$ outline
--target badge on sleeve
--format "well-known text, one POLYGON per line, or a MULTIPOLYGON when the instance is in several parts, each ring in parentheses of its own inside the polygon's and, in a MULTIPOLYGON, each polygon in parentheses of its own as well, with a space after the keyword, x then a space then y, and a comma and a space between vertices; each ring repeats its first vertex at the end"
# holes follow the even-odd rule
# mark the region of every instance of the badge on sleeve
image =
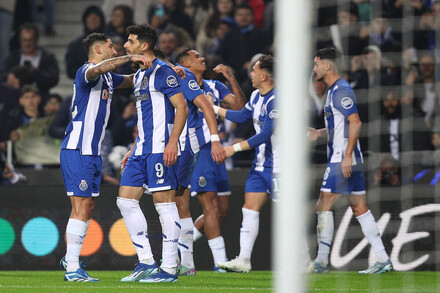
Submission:
POLYGON ((341 101, 341 105, 344 109, 348 109, 352 108, 353 104, 354 104, 353 100, 349 97, 343 97, 341 101))

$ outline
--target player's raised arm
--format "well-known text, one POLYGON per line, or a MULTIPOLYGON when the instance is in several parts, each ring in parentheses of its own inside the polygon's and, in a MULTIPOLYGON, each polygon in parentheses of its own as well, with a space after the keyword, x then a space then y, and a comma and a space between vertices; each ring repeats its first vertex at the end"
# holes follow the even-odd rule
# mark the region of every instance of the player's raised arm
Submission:
POLYGON ((164 152, 164 162, 166 166, 171 166, 176 163, 177 159, 178 147, 178 143, 180 135, 185 125, 188 114, 188 109, 185 98, 182 93, 178 93, 170 97, 170 100, 176 111, 175 116, 173 129, 170 135, 169 140, 164 152))
POLYGON ((201 95, 197 96, 193 101, 195 105, 203 111, 206 122, 210 131, 211 137, 211 153, 215 162, 219 164, 223 163, 226 158, 226 153, 220 142, 220 139, 218 133, 218 126, 216 120, 215 113, 208 101, 202 93, 201 95))
POLYGON ((89 67, 86 72, 86 76, 87 80, 95 80, 99 76, 114 70, 127 63, 132 61, 140 64, 146 68, 151 67, 151 61, 148 57, 140 55, 127 55, 123 56, 109 59, 101 62, 95 65, 89 67))
POLYGON ((227 108, 234 110, 239 110, 243 108, 246 102, 246 98, 233 73, 231 68, 222 64, 218 64, 213 70, 218 73, 222 73, 225 78, 230 82, 232 89, 233 94, 227 95, 223 100, 227 108))

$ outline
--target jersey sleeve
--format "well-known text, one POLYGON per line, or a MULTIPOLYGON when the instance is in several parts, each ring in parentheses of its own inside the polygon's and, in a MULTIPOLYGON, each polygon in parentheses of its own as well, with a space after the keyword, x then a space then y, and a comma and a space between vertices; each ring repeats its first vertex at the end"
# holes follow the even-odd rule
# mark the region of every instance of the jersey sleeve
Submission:
POLYGON ((197 96, 202 95, 203 95, 203 92, 197 82, 195 75, 188 71, 186 71, 186 77, 180 83, 181 90, 186 100, 191 101, 193 101, 197 96))
POLYGON ((89 64, 84 66, 83 66, 78 70, 76 75, 75 82, 76 84, 83 88, 88 87, 92 88, 93 87, 99 82, 100 76, 99 76, 94 80, 91 81, 87 80, 86 75, 86 71, 94 64, 89 64))
POLYGON ((221 82, 219 81, 215 81, 215 87, 216 89, 219 93, 219 100, 223 100, 227 95, 231 94, 230 90, 221 82))
POLYGON ((161 92, 169 97, 170 97, 181 92, 181 87, 179 82, 179 78, 175 72, 167 65, 162 65, 157 71, 155 78, 155 88, 159 90, 161 92))
POLYGON ((245 107, 241 110, 227 110, 226 115, 226 119, 230 120, 230 121, 238 123, 242 123, 252 119, 252 108, 250 109, 247 107, 245 107))
POLYGON ((350 115, 354 113, 358 113, 357 107, 357 103, 356 98, 354 92, 349 90, 343 89, 337 89, 333 94, 333 105, 336 109, 342 113, 345 118, 349 117, 350 115))
POLYGON ((257 134, 248 139, 249 147, 254 148, 260 145, 269 141, 272 135, 274 127, 275 121, 279 116, 279 110, 275 108, 275 100, 273 99, 267 103, 267 113, 261 129, 260 133, 257 134))
POLYGON ((117 88, 124 80, 124 76, 119 74, 113 73, 115 72, 110 72, 111 76, 112 76, 113 84, 113 88, 117 88))

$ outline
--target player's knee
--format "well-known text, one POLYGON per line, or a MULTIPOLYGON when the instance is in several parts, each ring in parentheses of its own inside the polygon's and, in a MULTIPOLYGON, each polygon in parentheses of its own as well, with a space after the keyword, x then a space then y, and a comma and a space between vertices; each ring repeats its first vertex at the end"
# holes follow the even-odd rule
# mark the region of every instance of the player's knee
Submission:
POLYGON ((358 216, 362 215, 368 211, 368 207, 367 207, 363 205, 359 204, 360 205, 351 205, 351 208, 353 212, 354 216, 358 217, 358 216))

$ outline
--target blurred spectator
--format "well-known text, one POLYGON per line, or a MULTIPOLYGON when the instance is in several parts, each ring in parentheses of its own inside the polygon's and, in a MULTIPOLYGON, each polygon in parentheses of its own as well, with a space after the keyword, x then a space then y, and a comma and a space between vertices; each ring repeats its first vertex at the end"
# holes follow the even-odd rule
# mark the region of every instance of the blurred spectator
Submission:
POLYGON ((420 74, 415 70, 411 71, 407 77, 405 81, 407 85, 414 85, 414 93, 417 97, 421 98, 421 108, 425 113, 425 121, 428 126, 432 126, 432 121, 438 101, 438 95, 435 91, 435 60, 433 55, 429 53, 425 53, 420 57, 419 62, 419 70, 420 74))
POLYGON ((389 0, 387 1, 382 1, 382 10, 386 12, 389 18, 401 18, 404 16, 420 16, 422 13, 425 7, 422 0, 389 0))
POLYGON ((84 34, 71 42, 68 46, 67 51, 65 56, 66 70, 67 74, 69 78, 74 79, 77 71, 87 60, 87 55, 83 46, 82 41, 85 37, 91 33, 96 32, 105 32, 105 21, 103 13, 99 7, 95 6, 87 7, 82 16, 82 21, 84 30, 84 34))
POLYGON ((238 81, 241 82, 247 78, 247 71, 249 67, 249 60, 256 54, 265 52, 269 45, 267 37, 260 29, 255 27, 253 23, 254 16, 252 8, 248 5, 241 5, 236 7, 234 18, 238 27, 233 28, 229 31, 220 45, 217 53, 222 59, 224 64, 231 66, 234 70, 238 81))
POLYGON ((0 1, 0 64, 3 64, 4 60, 9 53, 10 52, 9 47, 9 41, 11 36, 11 32, 13 21, 13 15, 15 8, 15 4, 16 0, 7 0, 3 1, 0 1))
POLYGON ((361 27, 358 21, 358 8, 355 3, 351 3, 346 5, 342 6, 338 9, 338 17, 339 33, 340 31, 342 49, 346 55, 360 55, 365 45, 361 40, 360 33, 361 35, 361 27))
POLYGON ((274 33, 275 29, 274 27, 275 23, 274 19, 275 15, 275 10, 274 12, 275 6, 275 2, 273 1, 268 3, 267 2, 264 12, 263 20, 262 29, 265 34, 267 34, 269 39, 272 40, 274 39, 274 33))
POLYGON ((20 47, 22 48, 11 53, 6 59, 1 70, 1 79, 5 80, 10 69, 16 65, 27 66, 33 74, 33 76, 41 95, 45 98, 47 97, 49 89, 53 87, 58 83, 59 77, 59 73, 58 64, 54 54, 38 46, 39 32, 38 28, 34 24, 29 23, 21 25, 20 29, 20 47))
POLYGON ((398 161, 394 159, 392 155, 387 153, 381 155, 379 168, 376 171, 374 177, 374 184, 382 186, 400 186, 401 184, 399 165, 398 161))
POLYGON ((133 10, 129 6, 125 5, 118 5, 113 8, 110 22, 108 24, 106 29, 107 33, 111 36, 115 35, 120 36, 123 40, 127 40, 126 28, 134 24, 133 19, 133 10))
POLYGON ((177 50, 180 45, 174 32, 170 31, 164 31, 159 35, 158 42, 158 48, 160 48, 165 55, 166 59, 170 62, 174 64, 174 58, 176 54, 177 50))
POLYGON ((159 0, 157 4, 150 7, 148 13, 149 23, 155 28, 164 30, 168 23, 172 24, 178 27, 182 28, 194 39, 193 23, 190 17, 184 12, 185 4, 184 0, 159 0))
POLYGON ((380 49, 376 46, 371 45, 364 49, 361 57, 356 56, 352 58, 351 65, 351 71, 349 79, 353 89, 364 89, 382 85, 395 85, 399 84, 399 79, 393 67, 388 66, 384 66, 380 49))
POLYGON ((60 107, 62 100, 61 96, 58 94, 50 94, 48 99, 44 107, 44 111, 46 116, 55 116, 58 111, 60 107))
POLYGON ((72 97, 70 97, 63 100, 58 111, 55 115, 54 119, 51 124, 48 131, 49 134, 52 138, 61 139, 65 136, 65 131, 71 119, 71 109, 72 97))
POLYGON ((229 21, 229 24, 235 24, 235 20, 233 18, 234 0, 216 0, 214 4, 212 13, 205 20, 201 25, 198 31, 196 39, 196 48, 199 53, 203 56, 205 56, 207 49, 213 46, 214 38, 218 37, 217 36, 217 31, 219 27, 221 20, 225 22, 229 21))
POLYGON ((210 55, 215 54, 218 50, 228 32, 232 29, 230 28, 236 27, 236 24, 234 20, 228 17, 225 17, 221 18, 215 31, 214 38, 211 45, 210 46, 206 48, 206 54, 210 55))
POLYGON ((434 50, 436 47, 436 35, 435 31, 436 27, 436 22, 434 14, 431 10, 425 9, 422 14, 416 28, 414 28, 414 47, 419 50, 434 50))
POLYGON ((104 13, 105 19, 110 19, 112 14, 113 8, 118 5, 122 4, 127 5, 131 8, 134 13, 133 21, 138 24, 147 23, 147 8, 157 1, 155 0, 104 0, 101 8, 104 13))
POLYGON ((34 17, 33 8, 32 4, 34 0, 16 0, 14 15, 13 20, 13 31, 14 33, 9 43, 11 52, 20 49, 20 28, 23 24, 27 23, 31 23, 35 21, 34 17))
POLYGON ((9 113, 5 131, 2 137, 10 138, 13 141, 17 141, 20 139, 17 135, 17 132, 13 131, 21 126, 29 123, 35 119, 39 117, 43 117, 44 115, 42 110, 40 104, 42 100, 38 90, 36 87, 27 85, 22 88, 20 97, 19 98, 19 107, 12 109, 9 113))
POLYGON ((254 22, 255 26, 260 27, 262 27, 263 21, 263 17, 265 9, 265 2, 262 0, 236 0, 236 4, 237 6, 242 5, 248 5, 252 8, 254 16, 254 22))
POLYGON ((400 42, 397 37, 393 32, 388 19, 386 15, 380 15, 373 18, 370 23, 370 31, 369 38, 364 38, 363 41, 369 44, 378 46, 382 52, 400 52, 401 48, 400 42))

